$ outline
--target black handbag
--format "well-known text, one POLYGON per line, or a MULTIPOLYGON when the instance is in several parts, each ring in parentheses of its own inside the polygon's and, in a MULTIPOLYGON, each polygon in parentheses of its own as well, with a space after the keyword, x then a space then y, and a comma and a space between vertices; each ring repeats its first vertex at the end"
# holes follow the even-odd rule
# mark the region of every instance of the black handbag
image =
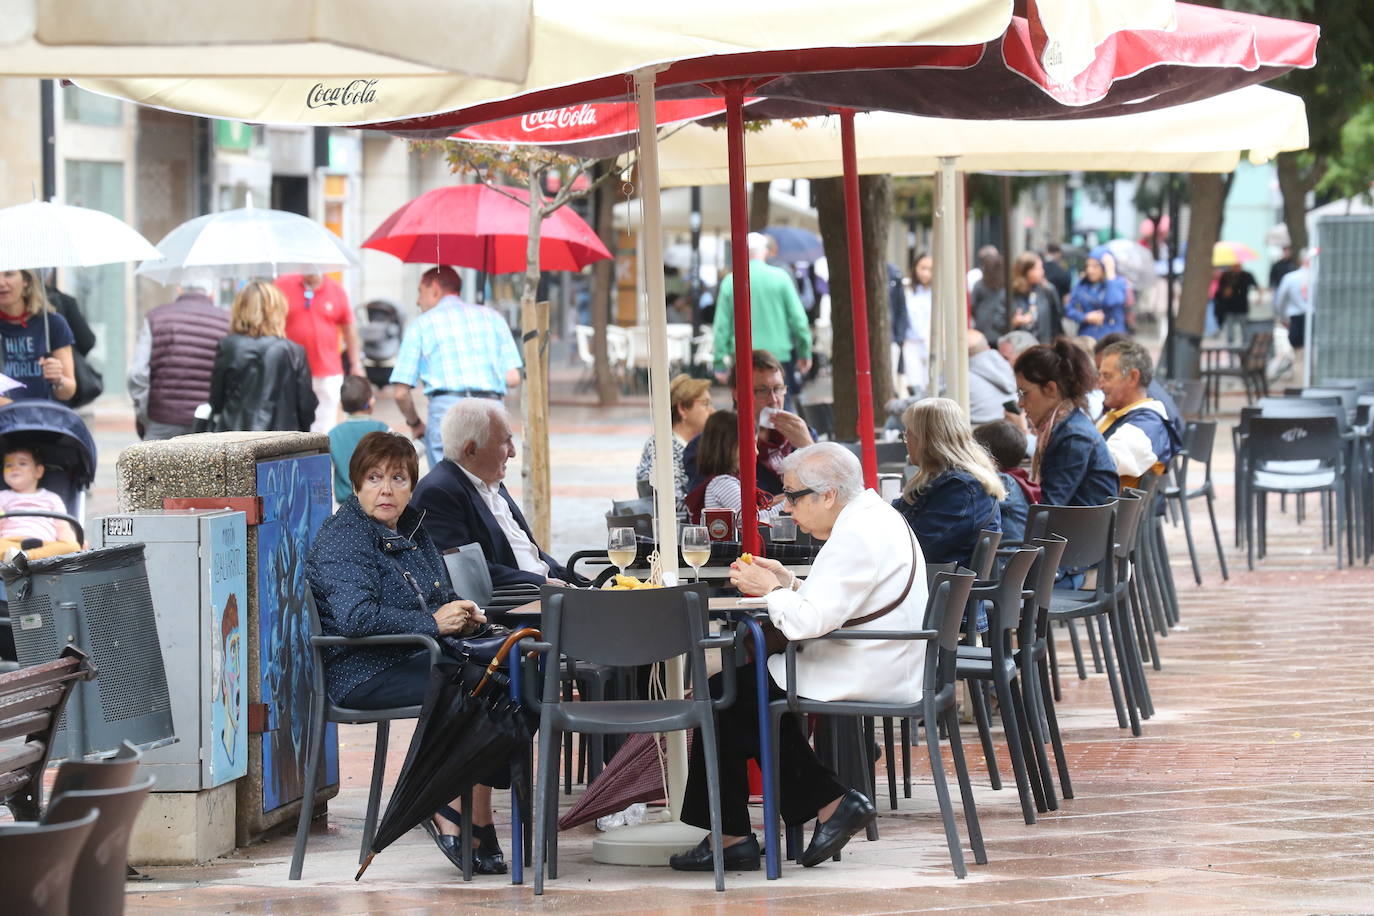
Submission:
POLYGON ((86 358, 73 348, 72 353, 76 386, 75 395, 66 403, 70 408, 75 409, 88 404, 100 397, 103 392, 103 375, 88 362, 86 358))

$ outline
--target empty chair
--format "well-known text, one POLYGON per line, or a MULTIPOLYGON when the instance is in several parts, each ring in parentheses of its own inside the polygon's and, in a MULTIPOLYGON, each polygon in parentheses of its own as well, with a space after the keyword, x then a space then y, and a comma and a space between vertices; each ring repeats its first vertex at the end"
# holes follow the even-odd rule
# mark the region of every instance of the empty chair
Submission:
POLYGON ((4 902, 3 909, 7 916, 67 916, 78 911, 70 909, 69 902, 76 867, 84 844, 99 816, 97 810, 89 809, 77 819, 40 824, 31 822, 0 823, 0 887, 4 902))
POLYGON ((1165 387, 1169 394, 1175 399, 1180 415, 1186 419, 1197 419, 1201 417, 1204 406, 1205 385, 1203 379, 1172 379, 1165 383, 1165 387))
POLYGON ((1338 570, 1343 564, 1342 536, 1347 528, 1346 510, 1345 449, 1336 417, 1266 417, 1251 418, 1246 442, 1245 517, 1248 565, 1253 570, 1256 548, 1255 528, 1258 528, 1258 555, 1263 560, 1266 551, 1267 495, 1272 492, 1297 494, 1322 493, 1323 545, 1327 544, 1332 512, 1329 502, 1334 502, 1336 559, 1338 570), (1264 469, 1269 462, 1309 461, 1317 463, 1315 468, 1304 473, 1281 473, 1264 469))
POLYGON ((70 896, 69 912, 86 916, 120 916, 124 911, 128 843, 134 822, 154 782, 154 778, 149 776, 134 784, 113 788, 73 790, 55 793, 43 820, 51 824, 69 822, 94 809, 100 814, 82 845, 77 862, 77 869, 70 896))
POLYGON ((531 584, 521 583, 497 589, 493 586, 485 555, 480 544, 472 543, 443 552, 444 562, 450 577, 455 593, 462 597, 475 602, 482 608, 496 615, 539 599, 538 587, 531 584))
POLYGON ((652 514, 654 510, 652 495, 628 500, 612 500, 612 508, 609 514, 618 516, 625 515, 652 514))
POLYGON ((1182 521, 1196 584, 1201 585, 1202 579, 1192 529, 1189 501, 1201 497, 1205 499, 1223 579, 1230 579, 1215 513, 1215 491, 1212 479, 1212 459, 1217 425, 1215 421, 1189 421, 1185 432, 1182 450, 1177 460, 1174 476, 1175 484, 1164 488, 1164 499, 1176 501, 1182 521), (1201 484, 1190 488, 1188 484, 1190 464, 1200 464, 1204 470, 1201 484))

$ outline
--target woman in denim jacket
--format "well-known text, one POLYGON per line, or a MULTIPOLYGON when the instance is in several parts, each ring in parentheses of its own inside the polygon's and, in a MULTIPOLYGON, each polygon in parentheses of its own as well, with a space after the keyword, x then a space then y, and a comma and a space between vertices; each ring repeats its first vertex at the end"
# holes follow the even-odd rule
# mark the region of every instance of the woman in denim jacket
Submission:
POLYGON ((1082 409, 1088 392, 1096 387, 1096 375, 1091 358, 1069 339, 1060 337, 1051 345, 1039 345, 1024 351, 1015 363, 1018 397, 1037 440, 1030 478, 1041 486, 1043 504, 1067 506, 1092 506, 1105 504, 1117 496, 1119 484, 1114 461, 1100 432, 1082 409))

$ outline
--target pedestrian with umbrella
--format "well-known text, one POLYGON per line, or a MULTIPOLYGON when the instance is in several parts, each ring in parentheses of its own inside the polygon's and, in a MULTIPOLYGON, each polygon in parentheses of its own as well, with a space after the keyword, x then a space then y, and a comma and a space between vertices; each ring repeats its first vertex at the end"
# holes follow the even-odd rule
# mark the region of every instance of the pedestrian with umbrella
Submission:
POLYGON ((22 385, 7 392, 2 401, 33 399, 70 400, 76 392, 72 331, 66 321, 52 310, 37 272, 33 270, 0 271, 0 335, 4 342, 4 373, 22 385))
MULTIPOLYGON (((373 432, 360 439, 348 469, 354 492, 321 527, 307 561, 307 575, 316 601, 324 635, 352 638, 393 634, 424 634, 435 638, 468 636, 486 621, 475 602, 460 599, 450 586, 447 571, 433 542, 421 526, 419 513, 409 506, 419 467, 415 449, 406 437, 388 432, 373 432)), ((432 666, 428 650, 414 651, 408 647, 365 648, 344 647, 325 649, 325 682, 330 698, 343 707, 365 709, 421 705, 430 693, 432 666)), ((501 875, 507 870, 492 820, 490 787, 478 786, 472 793, 476 872, 501 875)), ((425 811, 423 825, 443 854, 461 869, 457 790, 425 811)), ((468 771, 478 780, 501 783, 504 758, 495 753, 468 771)), ((443 714, 422 715, 422 728, 446 728, 443 714)), ((374 851, 391 842, 379 831, 374 851)), ((395 794, 383 827, 392 825, 395 794)), ((415 824, 411 819, 399 832, 415 824)))

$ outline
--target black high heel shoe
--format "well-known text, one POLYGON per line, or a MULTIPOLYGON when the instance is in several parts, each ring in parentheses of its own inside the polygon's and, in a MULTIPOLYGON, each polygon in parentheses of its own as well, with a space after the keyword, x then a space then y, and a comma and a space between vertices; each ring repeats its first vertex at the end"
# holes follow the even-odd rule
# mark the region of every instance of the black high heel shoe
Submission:
POLYGON ((473 867, 475 873, 486 875, 502 875, 508 873, 502 849, 499 843, 494 824, 489 824, 484 826, 473 826, 473 837, 478 840, 478 845, 474 851, 473 867))

